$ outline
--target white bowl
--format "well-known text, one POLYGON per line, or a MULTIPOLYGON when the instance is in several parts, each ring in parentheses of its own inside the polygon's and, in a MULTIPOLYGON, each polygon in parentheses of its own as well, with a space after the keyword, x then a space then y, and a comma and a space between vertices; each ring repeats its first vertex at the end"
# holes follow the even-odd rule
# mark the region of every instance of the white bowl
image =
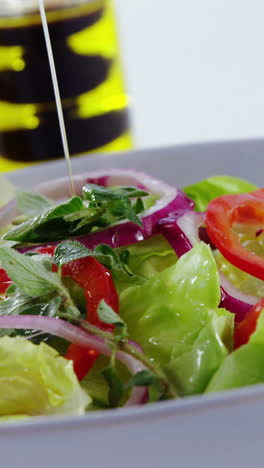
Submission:
MULTIPOLYGON (((0 462, 2 467, 19 468, 82 468, 86 467, 101 468, 168 468, 173 467, 217 468, 238 466, 240 468, 259 467, 263 466, 263 441, 264 385, 260 385, 222 393, 195 397, 155 404, 149 406, 93 413, 80 417, 65 417, 45 419, 34 419, 25 423, 7 424, 0 427, 0 462)), ((74 174, 93 169, 115 167, 142 169, 180 187, 194 182, 214 174, 228 174, 243 177, 263 186, 264 152, 264 141, 255 140, 224 143, 199 144, 130 152, 104 156, 81 157, 73 160, 74 174)), ((9 178, 20 186, 27 189, 38 182, 66 174, 65 162, 61 161, 36 166, 10 174, 9 178)))

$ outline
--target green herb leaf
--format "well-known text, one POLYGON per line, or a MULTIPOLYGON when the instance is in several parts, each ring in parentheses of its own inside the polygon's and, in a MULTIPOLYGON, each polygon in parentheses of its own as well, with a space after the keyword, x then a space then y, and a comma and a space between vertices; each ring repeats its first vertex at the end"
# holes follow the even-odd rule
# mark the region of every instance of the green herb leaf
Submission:
POLYGON ((111 324, 119 326, 125 326, 124 322, 119 315, 115 313, 113 309, 103 300, 99 303, 97 310, 98 315, 100 320, 105 323, 107 324, 111 324))
POLYGON ((119 254, 121 262, 125 264, 126 265, 130 264, 129 263, 130 258, 130 254, 129 250, 125 250, 123 251, 119 254))
POLYGON ((131 200, 128 198, 122 198, 124 199, 119 199, 113 200, 108 203, 108 208, 111 214, 116 217, 120 219, 126 219, 126 218, 131 221, 131 222, 140 226, 142 226, 142 223, 140 219, 137 215, 135 209, 133 208, 131 200))
POLYGON ((126 385, 126 388, 130 388, 136 386, 140 386, 138 387, 145 386, 149 386, 153 384, 157 381, 158 377, 149 370, 143 370, 134 375, 129 381, 126 385))
POLYGON ((112 187, 104 187, 94 184, 86 184, 83 188, 83 195, 85 199, 90 201, 94 203, 100 203, 116 199, 120 199, 125 197, 132 198, 140 197, 144 197, 149 195, 149 193, 143 190, 137 188, 129 187, 116 187, 118 188, 112 187))
POLYGON ((109 405, 112 409, 113 408, 117 407, 119 405, 124 393, 124 385, 122 381, 116 371, 113 367, 110 367, 103 370, 102 373, 108 383, 109 387, 109 395, 108 393, 109 405))
POLYGON ((74 197, 66 202, 48 209, 41 214, 23 223, 4 234, 3 239, 28 242, 35 242, 41 240, 49 240, 50 237, 54 238, 60 234, 60 225, 62 222, 62 228, 65 228, 65 224, 64 217, 72 213, 82 210, 83 206, 83 200, 79 197, 74 197), (55 227, 59 230, 57 235, 54 226, 50 226, 48 223, 55 220, 59 220, 55 227), (49 232, 48 225, 50 229, 49 232))
POLYGON ((90 201, 95 206, 105 206, 112 216, 116 217, 118 219, 128 219, 138 225, 142 225, 141 221, 137 215, 137 213, 144 211, 144 205, 139 197, 145 197, 149 195, 146 191, 137 188, 129 187, 107 188, 92 184, 86 184, 83 188, 83 195, 85 199, 90 201), (132 204, 131 198, 139 198, 134 207, 132 204))
POLYGON ((139 285, 143 284, 146 280, 142 277, 134 274, 130 269, 127 264, 129 257, 129 252, 124 253, 124 252, 120 255, 113 249, 109 246, 105 244, 101 244, 95 248, 94 253, 95 258, 102 264, 108 268, 111 272, 114 278, 119 281, 123 281, 139 285), (123 254, 123 257, 120 256, 123 254))
POLYGON ((137 213, 135 214, 139 214, 145 210, 145 208, 143 200, 140 198, 138 198, 133 206, 134 210, 137 213))
POLYGON ((35 260, 35 256, 31 257, 22 254, 10 248, 0 248, 0 261, 3 267, 6 271, 8 275, 17 286, 25 293, 31 296, 41 296, 63 288, 59 276, 55 273, 49 272, 41 262, 35 260))
POLYGON ((101 229, 114 224, 124 219, 128 219, 134 223, 141 225, 141 221, 137 214, 142 211, 144 206, 140 197, 144 197, 149 194, 141 189, 127 187, 115 188, 106 188, 87 183, 83 190, 83 194, 84 200, 76 196, 65 202, 55 206, 51 206, 51 202, 47 199, 38 194, 32 194, 25 192, 18 193, 18 202, 21 209, 28 216, 34 216, 30 219, 20 218, 18 221, 20 224, 4 234, 3 239, 20 242, 28 242, 35 243, 40 242, 62 240, 71 236, 77 236, 101 229), (136 203, 132 204, 133 198, 137 198, 136 203))
POLYGON ((85 247, 84 245, 79 242, 75 241, 67 241, 62 243, 57 246, 54 254, 54 258, 53 260, 56 265, 61 266, 66 264, 74 260, 75 260, 87 257, 92 255, 92 252, 85 247))
MULTIPOLYGON (((61 297, 52 297, 52 295, 48 295, 40 297, 33 297, 26 294, 15 285, 11 285, 8 289, 7 293, 8 297, 0 302, 0 315, 38 315, 52 317, 58 316, 59 308, 61 304, 61 297)), ((37 330, 20 330, 10 329, 6 330, 0 330, 0 336, 14 336, 18 335, 29 336, 37 330)), ((37 338, 34 342, 38 342, 37 338)), ((43 335, 40 339, 43 340, 43 335)))
POLYGON ((53 202, 44 196, 40 194, 31 192, 21 191, 17 191, 16 195, 17 205, 21 213, 25 214, 29 217, 33 217, 38 216, 41 212, 45 211, 55 204, 53 202))
POLYGON ((114 278, 120 281, 124 281, 136 284, 143 284, 146 280, 138 275, 134 275, 127 265, 128 257, 129 256, 128 252, 122 252, 122 259, 116 251, 106 244, 102 244, 96 247, 94 251, 88 249, 82 244, 76 241, 67 241, 58 245, 55 251, 54 258, 54 262, 59 266, 69 263, 71 261, 91 256, 96 259, 110 270, 114 278))
MULTIPOLYGON (((0 302, 0 315, 14 315, 27 314, 29 309, 36 306, 40 306, 40 301, 39 297, 35 298, 26 294, 18 288, 16 286, 12 285, 13 286, 12 290, 8 289, 8 297, 0 302)), ((41 303, 41 309, 45 300, 45 305, 47 305, 49 300, 49 296, 43 296, 43 299, 41 303)), ((41 312, 36 315, 47 315, 41 312)))

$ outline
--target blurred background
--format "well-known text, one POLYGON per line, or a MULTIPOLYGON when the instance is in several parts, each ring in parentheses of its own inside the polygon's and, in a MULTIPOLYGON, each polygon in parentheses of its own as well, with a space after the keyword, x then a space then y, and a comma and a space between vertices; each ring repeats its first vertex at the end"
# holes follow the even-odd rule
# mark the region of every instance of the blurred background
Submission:
POLYGON ((116 4, 127 84, 132 98, 132 112, 136 145, 141 147, 162 145, 185 142, 239 138, 249 138, 264 135, 264 64, 263 55, 264 33, 264 0, 116 0, 116 4))

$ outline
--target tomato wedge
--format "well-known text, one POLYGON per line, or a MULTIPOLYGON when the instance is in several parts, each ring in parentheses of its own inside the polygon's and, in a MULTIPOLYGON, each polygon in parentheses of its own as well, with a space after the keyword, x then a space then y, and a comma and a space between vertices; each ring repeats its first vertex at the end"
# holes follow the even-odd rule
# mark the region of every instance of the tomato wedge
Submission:
POLYGON ((241 270, 264 281, 264 258, 257 255, 246 249, 241 243, 238 236, 234 232, 232 228, 234 223, 241 223, 255 226, 264 225, 264 188, 248 194, 228 195, 219 197, 211 201, 208 206, 206 214, 206 221, 207 231, 211 242, 215 245, 228 261, 241 270))
MULTIPOLYGON (((113 327, 100 321, 97 312, 98 304, 104 299, 107 304, 112 307, 114 311, 118 313, 119 309, 119 298, 113 281, 110 272, 93 257, 86 257, 84 258, 72 261, 62 268, 62 274, 65 276, 70 276, 84 291, 86 302, 87 318, 88 322, 98 327, 107 331, 112 331, 113 327)), ((83 379, 92 367, 99 354, 96 350, 89 348, 85 348, 72 344, 68 349, 65 358, 73 361, 74 370, 79 380, 83 379)), ((55 250, 55 246, 48 246, 37 249, 38 253, 53 255, 55 250)), ((54 272, 57 269, 54 265, 54 272)))
POLYGON ((261 313, 264 309, 264 298, 251 308, 249 312, 242 322, 235 328, 234 337, 234 345, 235 349, 243 345, 248 343, 250 337, 255 331, 257 326, 257 322, 259 317, 261 313))

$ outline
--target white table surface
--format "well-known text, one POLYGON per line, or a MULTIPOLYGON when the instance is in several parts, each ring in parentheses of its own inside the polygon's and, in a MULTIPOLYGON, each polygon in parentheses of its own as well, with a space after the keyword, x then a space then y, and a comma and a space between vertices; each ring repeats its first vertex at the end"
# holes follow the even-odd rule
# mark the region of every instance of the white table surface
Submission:
POLYGON ((181 142, 255 137, 264 135, 264 4, 263 0, 115 0, 122 43, 123 58, 128 88, 132 99, 132 114, 137 147, 156 146, 181 142))

